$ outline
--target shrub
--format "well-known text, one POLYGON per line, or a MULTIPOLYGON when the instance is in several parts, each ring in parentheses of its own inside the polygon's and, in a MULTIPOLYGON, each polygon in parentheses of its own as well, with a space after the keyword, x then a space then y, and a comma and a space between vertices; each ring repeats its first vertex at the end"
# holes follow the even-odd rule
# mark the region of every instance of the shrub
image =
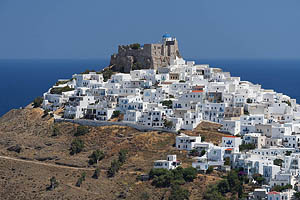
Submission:
POLYGON ((192 182, 197 176, 197 169, 196 169, 192 167, 188 167, 188 168, 183 169, 183 177, 186 182, 192 182))
POLYGON ((252 178, 260 185, 261 185, 265 182, 265 178, 263 177, 259 174, 253 174, 252 178))
POLYGON ((190 156, 199 156, 199 154, 198 150, 194 149, 192 149, 189 153, 190 156))
POLYGON ((255 149, 256 148, 254 144, 242 144, 239 146, 239 150, 241 151, 245 151, 246 150, 247 151, 253 149, 255 149))
POLYGON ((97 150, 96 151, 92 151, 94 152, 88 157, 90 158, 88 162, 91 166, 92 165, 96 163, 97 165, 98 161, 102 160, 105 156, 103 151, 97 150))
POLYGON ((213 171, 214 170, 212 166, 209 166, 207 170, 206 171, 207 174, 211 174, 213 171))
POLYGON ((170 110, 172 107, 172 102, 173 104, 172 100, 166 100, 161 102, 163 106, 167 106, 170 110))
POLYGON ((219 192, 222 192, 220 193, 225 194, 230 191, 230 187, 228 181, 226 180, 222 180, 218 183, 217 187, 219 192))
POLYGON ((167 128, 171 129, 173 126, 173 122, 171 121, 169 121, 165 119, 164 122, 164 126, 167 128))
POLYGON ((78 138, 75 138, 72 142, 71 144, 70 153, 72 155, 79 153, 83 150, 84 146, 84 141, 78 138))
POLYGON ((275 186, 271 189, 272 191, 281 192, 287 189, 292 189, 293 188, 292 185, 288 184, 283 186, 277 185, 275 186))
POLYGON ((124 162, 125 163, 128 151, 124 149, 122 149, 119 151, 119 155, 118 160, 121 164, 121 166, 124 162))
POLYGON ((132 49, 136 49, 135 50, 140 48, 140 44, 138 43, 133 43, 135 44, 130 44, 130 48, 132 49))
POLYGON ((149 200, 150 199, 150 195, 146 192, 144 192, 142 193, 140 198, 142 199, 140 200, 149 200))
POLYGON ((53 190, 57 187, 58 187, 59 184, 54 176, 50 178, 50 186, 48 188, 49 190, 53 190))
POLYGON ((83 181, 85 181, 86 174, 84 171, 81 175, 81 177, 77 180, 76 185, 78 187, 80 187, 83 181))
POLYGON ((104 70, 99 73, 102 73, 104 81, 106 82, 109 78, 110 79, 113 73, 113 71, 107 68, 104 69, 104 70))
POLYGON ((292 152, 293 151, 286 151, 285 156, 290 156, 292 152))
POLYGON ((69 82, 69 80, 64 80, 66 81, 57 81, 55 84, 55 86, 62 85, 60 84, 65 84, 69 82))
POLYGON ((282 166, 283 160, 281 159, 275 159, 273 162, 273 164, 281 167, 282 166))
POLYGON ((99 178, 100 174, 100 169, 99 168, 95 168, 97 169, 95 170, 93 175, 92 178, 97 179, 99 178))
POLYGON ((36 97, 33 102, 33 107, 36 108, 41 106, 43 102, 43 97, 36 97))
POLYGON ((203 149, 200 154, 199 156, 201 157, 204 156, 206 152, 205 149, 203 149))
POLYGON ((169 199, 170 200, 188 200, 190 195, 189 191, 180 187, 179 185, 173 185, 171 188, 171 193, 169 199))
POLYGON ((58 126, 57 128, 54 124, 52 132, 52 136, 58 136, 60 133, 59 128, 58 130, 58 126))
POLYGON ((111 163, 111 165, 107 172, 107 176, 110 177, 114 177, 115 175, 119 170, 120 166, 120 164, 117 160, 113 160, 111 163))
POLYGON ((120 116, 120 111, 116 110, 115 110, 112 115, 112 118, 116 118, 120 116))
POLYGON ((226 157, 225 160, 224 165, 230 165, 230 157, 226 157))
POLYGON ((155 176, 152 182, 152 186, 153 185, 157 187, 168 187, 170 186, 173 179, 172 173, 167 173, 167 174, 160 176, 155 176))
POLYGON ((167 174, 169 171, 167 169, 159 168, 154 168, 152 169, 151 169, 149 174, 149 178, 152 179, 156 176, 161 176, 167 174))
POLYGON ((74 136, 80 136, 84 135, 89 132, 89 128, 85 126, 79 125, 77 128, 75 134, 74 132, 74 136))
POLYGON ((50 90, 50 93, 53 94, 59 94, 60 95, 64 92, 72 91, 75 89, 73 88, 68 87, 70 86, 66 86, 64 87, 55 87, 50 90))

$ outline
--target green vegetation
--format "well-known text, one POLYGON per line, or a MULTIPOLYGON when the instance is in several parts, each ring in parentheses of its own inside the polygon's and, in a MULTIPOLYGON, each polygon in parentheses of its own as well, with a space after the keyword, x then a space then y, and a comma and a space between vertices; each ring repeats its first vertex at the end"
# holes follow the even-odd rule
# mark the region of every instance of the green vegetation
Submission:
POLYGON ((59 184, 55 177, 54 176, 50 178, 50 187, 49 185, 48 190, 53 190, 58 187, 59 184))
POLYGON ((187 82, 185 80, 181 80, 178 82, 182 83, 187 82))
POLYGON ((121 114, 120 111, 116 110, 114 112, 113 110, 112 118, 118 118, 120 115, 121 114))
POLYGON ((97 169, 95 170, 93 175, 92 178, 97 179, 99 178, 100 174, 100 169, 99 168, 95 168, 97 169))
POLYGON ((139 43, 133 43, 135 44, 131 44, 129 45, 131 49, 135 49, 135 50, 140 48, 141 47, 139 43))
POLYGON ((72 142, 71 144, 70 153, 72 155, 79 153, 83 150, 84 146, 84 141, 78 138, 75 138, 72 142))
POLYGON ((285 156, 290 156, 292 152, 293 151, 286 151, 285 156))
POLYGON ((149 179, 153 179, 152 184, 156 187, 161 187, 159 188, 165 187, 169 187, 172 185, 181 185, 185 183, 186 182, 192 182, 197 176, 197 171, 195 168, 191 167, 185 168, 179 167, 173 170, 161 169, 162 168, 155 169, 155 168, 150 170, 149 175, 149 179))
POLYGON ((92 151, 94 152, 88 157, 90 158, 88 162, 91 166, 92 165, 96 163, 97 165, 98 163, 98 161, 102 160, 105 156, 103 151, 97 150, 96 151, 92 151))
POLYGON ((86 174, 84 171, 81 175, 81 177, 77 180, 76 185, 78 187, 80 187, 83 181, 85 181, 86 174))
POLYGON ((50 136, 54 136, 54 137, 59 135, 60 133, 60 131, 58 127, 54 125, 53 126, 52 131, 52 135, 50 136))
POLYGON ((273 162, 273 164, 281 167, 282 166, 283 160, 281 159, 275 159, 273 162))
POLYGON ((242 151, 246 151, 251 150, 256 148, 254 144, 242 144, 239 146, 239 150, 242 151))
POLYGON ((135 62, 134 64, 133 62, 132 69, 133 70, 141 70, 143 66, 142 65, 140 62, 135 62))
POLYGON ((224 165, 226 165, 230 166, 230 157, 226 157, 225 160, 224 165))
POLYGON ((110 177, 114 177, 117 172, 118 172, 120 168, 120 164, 117 160, 113 160, 111 163, 111 165, 107 172, 107 176, 110 177))
POLYGON ((262 177, 262 175, 257 173, 258 174, 253 174, 252 178, 260 185, 263 185, 265 181, 265 179, 266 178, 262 177))
POLYGON ((175 184, 176 185, 172 185, 171 189, 171 193, 169 199, 170 200, 188 200, 190 195, 189 191, 186 189, 181 188, 179 185, 175 184))
POLYGON ((171 129, 173 126, 173 122, 171 121, 169 121, 165 119, 164 121, 164 125, 166 128, 171 129))
POLYGON ((103 76, 103 78, 105 82, 109 79, 110 79, 113 73, 113 71, 108 68, 106 68, 100 72, 96 72, 99 74, 102 74, 103 76))
POLYGON ((55 86, 62 85, 60 84, 65 84, 69 82, 69 80, 64 80, 66 81, 57 81, 55 84, 55 86))
POLYGON ((172 102, 173 104, 172 100, 166 100, 161 102, 163 106, 167 106, 169 108, 167 109, 172 109, 172 102))
POLYGON ((111 165, 107 172, 107 176, 110 177, 114 177, 117 172, 118 172, 120 168, 125 162, 127 157, 128 151, 124 149, 122 149, 119 151, 119 155, 118 160, 113 160, 111 163, 111 165))
POLYGON ((141 195, 140 199, 143 200, 149 200, 150 199, 150 195, 146 192, 143 192, 141 195))
POLYGON ((199 154, 198 150, 194 149, 193 148, 190 152, 189 150, 189 155, 192 156, 197 157, 195 156, 199 156, 199 154))
POLYGON ((79 125, 77 128, 75 134, 74 132, 74 136, 81 136, 87 134, 89 132, 89 128, 87 126, 79 125))
POLYGON ((293 197, 294 197, 295 200, 300 200, 300 192, 295 192, 293 197))
POLYGON ((277 185, 271 188, 273 189, 271 189, 272 191, 281 192, 287 189, 292 189, 293 188, 292 185, 288 184, 283 186, 277 185))
POLYGON ((282 103, 284 103, 289 104, 287 105, 291 107, 292 106, 290 101, 282 101, 282 103))
POLYGON ((207 174, 211 174, 213 171, 214 170, 212 166, 209 166, 207 170, 206 171, 207 174))
POLYGON ((36 108, 41 106, 43 102, 43 97, 36 97, 33 102, 33 107, 36 108))
POLYGON ((249 180, 246 175, 241 171, 237 170, 233 170, 228 173, 228 174, 224 179, 218 182, 217 184, 209 186, 207 191, 204 195, 204 199, 211 200, 224 200, 227 198, 223 197, 229 192, 233 194, 232 195, 238 194, 239 198, 243 198, 243 183, 247 183, 250 181, 249 180))
POLYGON ((64 92, 72 91, 75 89, 73 88, 68 87, 70 86, 66 86, 64 87, 56 87, 51 89, 50 92, 52 94, 59 94, 60 95, 64 92))
POLYGON ((91 72, 97 72, 94 70, 90 70, 86 69, 85 71, 80 73, 81 74, 89 74, 91 72))

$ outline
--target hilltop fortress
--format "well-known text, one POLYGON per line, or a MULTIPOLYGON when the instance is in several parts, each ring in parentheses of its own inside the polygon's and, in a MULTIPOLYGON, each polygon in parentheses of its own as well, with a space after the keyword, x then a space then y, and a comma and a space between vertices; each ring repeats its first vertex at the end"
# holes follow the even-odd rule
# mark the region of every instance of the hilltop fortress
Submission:
POLYGON ((169 34, 164 34, 162 37, 162 42, 157 44, 147 44, 141 45, 137 44, 125 45, 119 45, 117 54, 112 54, 110 62, 110 66, 113 71, 128 73, 132 70, 145 69, 156 69, 159 67, 165 67, 170 65, 171 59, 175 59, 177 57, 181 58, 180 53, 178 47, 178 41, 169 34))

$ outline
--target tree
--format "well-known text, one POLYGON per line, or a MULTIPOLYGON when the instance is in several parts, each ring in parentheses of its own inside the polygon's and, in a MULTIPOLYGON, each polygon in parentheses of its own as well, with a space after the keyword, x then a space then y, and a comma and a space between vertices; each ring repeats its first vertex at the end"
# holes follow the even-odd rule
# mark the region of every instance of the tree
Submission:
POLYGON ((197 176, 197 169, 196 169, 192 167, 188 167, 188 168, 183 169, 183 177, 186 182, 192 182, 197 176))
POLYGON ((75 138, 72 142, 71 144, 70 153, 72 155, 79 153, 83 150, 84 146, 84 141, 78 138, 75 138))
POLYGON ((222 180, 218 183, 217 187, 219 192, 222 192, 220 193, 225 194, 230 191, 230 187, 228 181, 226 180, 222 180))
POLYGON ((169 121, 165 119, 164 121, 164 125, 166 128, 171 129, 173 126, 173 122, 171 121, 169 121))
POLYGON ((285 154, 285 156, 290 156, 292 152, 293 151, 286 151, 285 154))
POLYGON ((94 152, 88 157, 90 158, 88 162, 91 166, 92 165, 96 163, 97 165, 98 163, 98 161, 102 160, 105 156, 103 151, 97 150, 96 151, 92 151, 94 152))
POLYGON ((172 185, 171 189, 171 193, 169 199, 170 200, 188 200, 190 195, 189 191, 180 187, 179 185, 172 185))
POLYGON ((201 157, 205 155, 206 151, 207 150, 203 149, 200 154, 199 156, 201 157))
POLYGON ((36 97, 33 102, 33 107, 36 108, 41 106, 43 102, 43 97, 36 97))
POLYGON ((59 184, 54 176, 50 178, 50 186, 48 188, 49 190, 53 190, 57 187, 58 187, 59 184))
POLYGON ((281 167, 282 166, 283 160, 281 159, 275 159, 273 162, 273 164, 281 167))
POLYGON ((294 195, 294 199, 296 200, 300 200, 300 192, 295 192, 294 195))
POLYGON ((81 136, 87 134, 89 132, 89 128, 87 126, 79 125, 77 128, 75 134, 74 132, 74 136, 81 136))
POLYGON ((113 110, 112 118, 116 118, 120 116, 120 111, 116 110, 114 112, 113 110))
POLYGON ((95 170, 93 175, 92 178, 97 179, 99 178, 100 174, 100 169, 99 168, 95 168, 97 169, 95 170))

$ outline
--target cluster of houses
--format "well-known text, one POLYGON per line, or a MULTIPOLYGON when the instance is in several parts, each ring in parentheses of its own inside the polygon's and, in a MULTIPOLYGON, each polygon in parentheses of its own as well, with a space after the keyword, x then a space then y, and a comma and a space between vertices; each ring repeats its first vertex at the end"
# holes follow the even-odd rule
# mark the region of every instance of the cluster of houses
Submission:
MULTIPOLYGON (((221 124, 220 132, 228 133, 228 137, 223 137, 221 146, 201 141, 201 136, 178 135, 176 139, 176 147, 181 150, 195 150, 206 153, 200 157, 196 157, 192 167, 205 171, 210 166, 223 166, 225 161, 233 168, 242 168, 250 177, 254 174, 260 174, 265 178, 267 186, 263 189, 257 190, 260 196, 265 191, 266 198, 270 196, 269 200, 275 200, 279 194, 280 199, 289 199, 290 192, 270 192, 270 188, 276 185, 292 185, 294 190, 298 185, 300 161, 300 106, 296 104, 296 100, 275 91, 262 89, 260 85, 245 81, 241 81, 239 77, 232 77, 229 72, 224 72, 219 68, 213 68, 208 65, 198 65, 193 62, 176 57, 176 59, 172 59, 169 66, 155 69, 148 69, 134 70, 129 73, 115 73, 108 80, 104 80, 103 73, 89 72, 75 75, 69 80, 60 80, 44 94, 43 108, 52 111, 63 108, 64 118, 75 119, 88 119, 96 121, 109 121, 117 115, 123 123, 131 123, 139 126, 177 131, 182 130, 193 130, 203 121, 207 121, 221 124), (246 151, 239 151, 240 144, 253 147, 246 151), (274 164, 274 160, 279 161, 281 166, 274 164)), ((170 170, 180 165, 176 160, 176 156, 170 155, 167 159, 155 162, 155 167, 164 167, 170 170)))

